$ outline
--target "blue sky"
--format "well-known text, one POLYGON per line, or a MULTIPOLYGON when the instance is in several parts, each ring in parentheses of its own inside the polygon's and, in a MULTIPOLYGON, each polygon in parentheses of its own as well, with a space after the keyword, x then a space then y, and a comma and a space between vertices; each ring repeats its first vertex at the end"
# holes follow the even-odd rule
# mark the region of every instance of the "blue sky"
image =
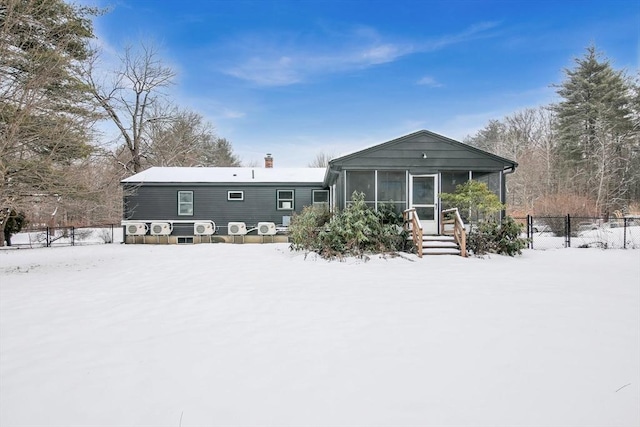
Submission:
POLYGON ((579 1, 485 1, 343 0, 339 1, 145 0, 84 0, 88 3, 110 8, 110 12, 95 20, 96 34, 108 53, 143 40, 155 42, 163 58, 179 75, 169 94, 180 105, 197 111, 213 124, 218 135, 229 140, 244 163, 262 164, 265 153, 273 153, 276 167, 304 167, 320 152, 340 154, 425 129, 460 140, 485 126, 490 119, 499 119, 524 108, 550 104, 556 99, 552 84, 562 82, 564 68, 573 67, 573 59, 581 56, 592 42, 616 67, 634 74, 640 65, 640 0, 579 1))

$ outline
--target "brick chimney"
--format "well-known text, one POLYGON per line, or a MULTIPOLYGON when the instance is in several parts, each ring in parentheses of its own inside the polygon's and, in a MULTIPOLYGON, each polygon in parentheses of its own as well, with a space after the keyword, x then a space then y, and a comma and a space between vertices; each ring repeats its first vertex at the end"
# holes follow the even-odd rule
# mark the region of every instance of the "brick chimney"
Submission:
POLYGON ((273 158, 270 153, 267 153, 265 159, 264 157, 265 163, 265 168, 273 168, 273 158))

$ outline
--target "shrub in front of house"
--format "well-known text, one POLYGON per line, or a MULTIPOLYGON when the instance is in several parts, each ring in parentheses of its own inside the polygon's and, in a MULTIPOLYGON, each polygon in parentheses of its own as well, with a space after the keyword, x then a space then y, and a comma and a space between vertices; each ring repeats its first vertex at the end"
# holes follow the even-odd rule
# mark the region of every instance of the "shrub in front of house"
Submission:
POLYGON ((288 229, 289 239, 291 243, 290 248, 293 250, 299 250, 318 251, 320 243, 319 235, 321 231, 330 220, 331 215, 327 208, 320 206, 305 206, 300 214, 294 214, 288 229))
POLYGON ((318 214, 317 208, 305 208, 300 214, 293 216, 289 229, 292 250, 303 250, 317 253, 324 258, 328 259, 346 256, 356 256, 361 257, 368 253, 384 253, 404 250, 407 234, 402 228, 402 217, 396 213, 389 207, 382 207, 376 211, 367 206, 364 200, 364 194, 355 192, 352 197, 352 203, 344 210, 330 216, 318 214))
POLYGON ((524 226, 507 215, 499 224, 496 220, 482 221, 470 232, 467 241, 467 249, 477 256, 480 256, 488 253, 505 254, 511 256, 521 254, 521 250, 527 247, 527 239, 520 237, 524 226))

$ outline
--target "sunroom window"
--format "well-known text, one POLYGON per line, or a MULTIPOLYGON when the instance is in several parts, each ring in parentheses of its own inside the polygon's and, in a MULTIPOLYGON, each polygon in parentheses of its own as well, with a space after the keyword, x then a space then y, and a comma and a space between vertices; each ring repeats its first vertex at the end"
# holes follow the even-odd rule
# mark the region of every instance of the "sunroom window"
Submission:
POLYGON ((365 203, 372 208, 375 208, 375 171, 346 171, 346 201, 348 206, 352 201, 352 196, 355 191, 364 193, 365 203))
POLYGON ((487 184, 489 190, 495 194, 499 197, 501 192, 500 189, 500 172, 477 172, 473 171, 472 174, 472 179, 487 184))
POLYGON ((463 171, 459 172, 441 172, 441 193, 454 193, 458 185, 465 184, 469 179, 469 171, 463 171))
POLYGON ((405 171, 377 171, 377 204, 378 208, 382 204, 391 204, 396 212, 402 212, 406 207, 406 194, 407 196, 406 185, 407 179, 405 171))

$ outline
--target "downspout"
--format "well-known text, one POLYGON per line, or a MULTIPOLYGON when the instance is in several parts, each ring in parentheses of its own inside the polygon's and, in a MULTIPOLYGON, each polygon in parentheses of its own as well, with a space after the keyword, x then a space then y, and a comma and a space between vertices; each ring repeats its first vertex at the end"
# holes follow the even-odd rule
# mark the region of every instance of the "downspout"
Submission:
MULTIPOLYGON (((514 173, 516 168, 517 164, 514 163, 509 167, 503 169, 501 177, 501 192, 502 198, 501 202, 506 206, 506 181, 505 177, 506 175, 514 173)), ((500 220, 504 219, 506 216, 506 211, 504 208, 500 213, 500 220)))

